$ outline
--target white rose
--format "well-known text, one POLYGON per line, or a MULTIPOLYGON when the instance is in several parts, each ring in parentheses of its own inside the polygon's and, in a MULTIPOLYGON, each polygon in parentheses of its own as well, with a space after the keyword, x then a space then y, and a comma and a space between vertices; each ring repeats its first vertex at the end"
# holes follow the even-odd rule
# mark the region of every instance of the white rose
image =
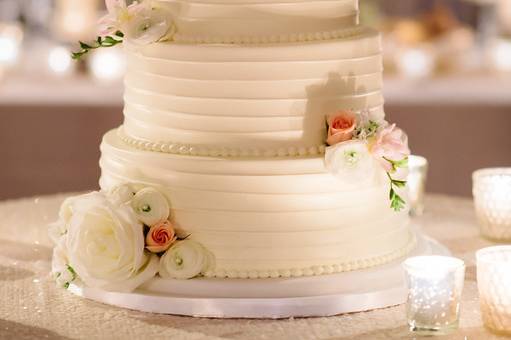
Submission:
POLYGON ((214 256, 200 244, 191 240, 184 240, 176 243, 161 257, 159 271, 160 276, 164 278, 189 279, 197 276, 211 269, 214 265, 214 256))
POLYGON ((59 220, 56 222, 52 223, 48 225, 48 235, 51 241, 55 244, 57 244, 59 240, 67 231, 67 224, 62 221, 63 220, 59 220))
POLYGON ((72 268, 68 265, 64 270, 56 274, 56 278, 55 280, 58 287, 63 288, 68 288, 71 282, 72 282, 77 278, 76 274, 72 268))
POLYGON ((169 204, 165 196, 163 196, 160 192, 153 188, 144 188, 135 194, 131 202, 132 207, 141 222, 148 226, 152 226, 165 221, 169 218, 170 212, 169 204))
POLYGON ((78 200, 91 194, 85 194, 85 195, 69 197, 61 204, 60 209, 58 215, 59 219, 55 222, 50 224, 48 234, 51 240, 56 244, 58 243, 62 235, 67 233, 68 224, 72 216, 74 203, 78 200))
POLYGON ((115 204, 121 205, 122 204, 127 203, 132 200, 135 194, 136 194, 136 190, 133 185, 129 184, 125 184, 114 187, 108 191, 107 195, 110 201, 111 201, 115 204))
POLYGON ((62 236, 64 237, 61 237, 57 244, 54 248, 53 250, 52 263, 52 274, 56 275, 56 274, 61 272, 66 269, 66 265, 68 264, 68 258, 66 248, 66 236, 62 236))
POLYGON ((66 249, 66 236, 62 236, 53 251, 52 264, 52 274, 55 279, 57 286, 65 288, 68 288, 69 284, 74 281, 78 277, 73 269, 68 263, 69 262, 66 249))
POLYGON ((68 223, 72 216, 73 210, 73 205, 75 202, 81 196, 75 197, 77 196, 73 197, 68 197, 62 204, 59 211, 59 219, 66 223, 68 223))
POLYGON ((145 45, 172 38, 175 32, 175 26, 170 13, 163 8, 158 7, 149 1, 144 2, 139 5, 141 8, 132 18, 122 25, 122 29, 127 39, 131 42, 138 45, 145 45))
POLYGON ((94 193, 76 201, 74 205, 73 214, 70 220, 66 237, 66 245, 69 264, 84 283, 90 287, 122 292, 130 292, 154 276, 158 268, 158 258, 144 252, 144 242, 143 227, 132 210, 128 205, 116 205, 109 201, 103 193, 94 193))
POLYGON ((350 140, 352 141, 343 142, 327 148, 325 152, 325 165, 328 171, 340 179, 347 183, 352 183, 370 179, 373 178, 375 171, 375 162, 368 149, 366 142, 355 140, 350 140))

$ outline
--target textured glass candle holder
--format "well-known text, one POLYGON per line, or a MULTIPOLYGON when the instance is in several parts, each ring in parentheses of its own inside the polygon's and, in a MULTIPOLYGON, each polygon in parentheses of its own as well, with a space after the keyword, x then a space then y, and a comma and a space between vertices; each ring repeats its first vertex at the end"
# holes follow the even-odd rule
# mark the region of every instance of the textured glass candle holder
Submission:
POLYGON ((477 263, 477 278, 480 300, 482 318, 485 326, 495 333, 511 335, 511 246, 498 246, 481 249, 476 253, 477 263))
POLYGON ((511 168, 491 168, 489 169, 482 169, 473 173, 473 193, 476 212, 479 222, 482 235, 492 240, 505 241, 511 240, 511 168))
POLYGON ((428 163, 427 159, 421 156, 411 155, 409 158, 409 172, 407 180, 408 197, 410 204, 410 212, 412 215, 419 216, 423 214, 424 208, 424 200, 426 181, 427 179, 428 163))
POLYGON ((444 256, 420 256, 407 259, 403 264, 408 288, 408 299, 406 307, 408 324, 411 330, 421 335, 441 335, 449 333, 458 328, 459 318, 460 300, 464 282, 465 266, 463 261, 456 258, 444 256))

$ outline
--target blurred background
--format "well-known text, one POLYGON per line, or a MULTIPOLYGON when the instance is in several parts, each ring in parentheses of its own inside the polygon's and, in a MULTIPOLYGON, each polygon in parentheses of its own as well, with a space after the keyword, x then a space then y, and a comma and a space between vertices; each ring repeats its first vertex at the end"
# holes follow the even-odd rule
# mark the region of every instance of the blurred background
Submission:
MULTIPOLYGON (((408 132, 413 152, 426 157, 431 162, 427 191, 457 195, 470 196, 472 171, 482 167, 511 165, 511 0, 360 0, 363 23, 384 31, 386 112, 390 120, 396 122, 408 132)), ((103 10, 103 0, 0 0, 0 199, 91 189, 96 188, 99 175, 99 143, 104 132, 122 123, 122 75, 126 66, 119 49, 101 49, 79 64, 70 59, 70 52, 78 39, 89 39, 103 10)))

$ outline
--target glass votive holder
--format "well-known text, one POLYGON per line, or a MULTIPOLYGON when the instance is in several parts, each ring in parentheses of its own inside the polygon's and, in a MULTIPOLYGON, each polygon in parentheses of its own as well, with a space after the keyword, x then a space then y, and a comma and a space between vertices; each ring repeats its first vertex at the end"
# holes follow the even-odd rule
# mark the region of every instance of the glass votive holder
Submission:
POLYGON ((477 264, 477 278, 481 310, 482 318, 486 327, 495 333, 511 335, 511 246, 496 246, 479 250, 476 254, 477 264))
POLYGON ((403 264, 408 290, 408 298, 406 306, 407 320, 410 330, 420 335, 441 335, 449 333, 458 328, 461 295, 463 288, 465 272, 465 266, 463 261, 454 257, 442 256, 417 256, 405 260, 403 264))
POLYGON ((480 170, 473 172, 473 193, 476 212, 479 221, 481 234, 489 239, 501 241, 507 241, 511 240, 511 168, 489 168, 480 170))
POLYGON ((423 214, 424 208, 424 199, 427 176, 428 166, 428 162, 426 158, 420 156, 410 155, 408 163, 409 169, 409 173, 407 179, 408 199, 410 203, 410 212, 412 215, 419 216, 423 214))

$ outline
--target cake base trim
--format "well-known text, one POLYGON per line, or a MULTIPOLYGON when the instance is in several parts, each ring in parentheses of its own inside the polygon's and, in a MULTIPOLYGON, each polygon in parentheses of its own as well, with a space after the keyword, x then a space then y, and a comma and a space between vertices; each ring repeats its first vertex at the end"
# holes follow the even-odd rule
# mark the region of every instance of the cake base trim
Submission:
POLYGON ((297 268, 273 270, 252 270, 248 271, 236 270, 225 270, 221 268, 215 268, 215 270, 205 272, 204 276, 210 278, 248 279, 286 278, 293 278, 315 276, 340 273, 366 269, 389 263, 397 259, 404 257, 417 248, 417 239, 414 233, 410 231, 410 240, 405 246, 385 255, 356 260, 332 265, 319 265, 302 268, 297 268))
MULTIPOLYGON (((111 305, 146 312, 202 317, 225 318, 270 318, 274 319, 296 317, 331 316, 341 314, 366 311, 398 305, 406 301, 406 285, 402 275, 401 260, 383 266, 360 271, 304 278, 269 279, 255 280, 235 280, 199 278, 182 282, 175 280, 154 279, 131 294, 109 292, 84 287, 77 283, 71 284, 69 291, 76 295, 111 305)), ((417 233, 418 246, 410 255, 448 255, 449 251, 435 240, 417 233)))

